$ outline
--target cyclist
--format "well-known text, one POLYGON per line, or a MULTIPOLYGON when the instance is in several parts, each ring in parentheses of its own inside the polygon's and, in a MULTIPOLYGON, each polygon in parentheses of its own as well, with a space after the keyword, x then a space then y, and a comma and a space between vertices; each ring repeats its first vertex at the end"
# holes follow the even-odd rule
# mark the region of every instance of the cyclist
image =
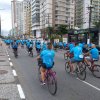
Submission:
POLYGON ((48 43, 48 49, 44 50, 41 52, 39 57, 37 57, 37 59, 41 58, 42 60, 42 65, 40 69, 42 82, 42 85, 45 85, 45 77, 46 69, 50 69, 53 68, 54 64, 54 60, 55 54, 54 50, 52 48, 52 44, 50 43, 48 43))
POLYGON ((84 60, 83 59, 83 54, 82 49, 77 42, 76 44, 75 42, 75 47, 72 48, 70 52, 71 54, 72 52, 74 56, 72 56, 74 57, 70 59, 71 72, 73 75, 74 70, 73 66, 74 68, 73 63, 80 61, 84 60))
POLYGON ((59 48, 62 49, 63 47, 63 43, 61 42, 59 42, 59 48))
POLYGON ((57 47, 57 42, 54 42, 53 45, 53 46, 56 51, 57 47))
POLYGON ((28 50, 30 54, 32 52, 33 48, 33 43, 31 41, 30 44, 28 48, 30 50, 28 50))
MULTIPOLYGON (((16 40, 14 40, 12 44, 12 48, 14 52, 15 51, 18 53, 18 44, 16 40)), ((17 55, 18 55, 19 54, 17 54, 17 55)))
POLYGON ((27 51, 29 52, 30 43, 29 39, 26 43, 27 51))
POLYGON ((91 44, 91 49, 88 53, 84 54, 88 56, 86 57, 85 58, 85 62, 89 65, 87 66, 91 66, 89 61, 91 60, 95 60, 98 61, 99 59, 99 53, 98 49, 97 49, 95 44, 91 44))
POLYGON ((36 47, 37 53, 40 53, 41 49, 41 42, 39 40, 36 44, 36 47))
POLYGON ((43 41, 42 50, 46 50, 47 48, 47 44, 44 42, 43 41))
POLYGON ((71 42, 68 47, 69 47, 70 52, 72 48, 76 46, 71 42))
POLYGON ((21 40, 21 47, 25 48, 24 47, 24 42, 25 41, 21 40))
POLYGON ((66 42, 65 41, 63 44, 64 48, 65 50, 67 46, 66 42))

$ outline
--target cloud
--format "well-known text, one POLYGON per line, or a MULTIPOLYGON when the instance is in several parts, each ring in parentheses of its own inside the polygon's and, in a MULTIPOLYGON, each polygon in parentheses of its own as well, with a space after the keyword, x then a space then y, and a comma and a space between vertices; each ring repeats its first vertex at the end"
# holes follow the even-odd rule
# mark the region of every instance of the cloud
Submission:
MULTIPOLYGON (((10 30, 12 26, 11 23, 11 1, 13 0, 0 0, 0 9, 4 9, 5 10, 0 10, 1 22, 1 28, 3 32, 4 35, 8 34, 8 33, 10 30)), ((19 0, 17 1, 21 1, 23 0, 19 0)))

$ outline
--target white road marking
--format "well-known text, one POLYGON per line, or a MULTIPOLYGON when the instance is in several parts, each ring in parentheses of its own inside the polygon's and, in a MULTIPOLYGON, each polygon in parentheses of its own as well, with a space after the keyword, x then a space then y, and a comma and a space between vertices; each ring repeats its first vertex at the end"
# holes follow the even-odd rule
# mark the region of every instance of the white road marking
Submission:
POLYGON ((14 76, 17 76, 17 74, 15 70, 12 70, 14 76))
POLYGON ((12 62, 10 62, 10 66, 13 66, 12 62))
POLYGON ((20 84, 17 84, 17 86, 19 93, 21 99, 25 99, 25 95, 22 88, 20 84))
POLYGON ((91 87, 99 91, 100 91, 100 88, 97 87, 85 81, 83 81, 78 78, 77 79, 91 87))
POLYGON ((12 59, 8 58, 10 62, 10 60, 12 59))
POLYGON ((9 58, 9 55, 8 56, 9 58))

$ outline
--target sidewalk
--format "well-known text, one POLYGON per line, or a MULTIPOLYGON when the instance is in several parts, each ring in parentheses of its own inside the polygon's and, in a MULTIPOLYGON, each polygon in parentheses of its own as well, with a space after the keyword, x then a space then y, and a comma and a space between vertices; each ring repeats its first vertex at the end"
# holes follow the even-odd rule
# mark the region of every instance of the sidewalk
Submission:
POLYGON ((0 100, 21 100, 20 97, 16 82, 17 81, 13 74, 13 71, 11 70, 13 70, 11 66, 10 65, 10 64, 7 53, 5 48, 5 44, 4 43, 1 47, 0 45, 0 100))

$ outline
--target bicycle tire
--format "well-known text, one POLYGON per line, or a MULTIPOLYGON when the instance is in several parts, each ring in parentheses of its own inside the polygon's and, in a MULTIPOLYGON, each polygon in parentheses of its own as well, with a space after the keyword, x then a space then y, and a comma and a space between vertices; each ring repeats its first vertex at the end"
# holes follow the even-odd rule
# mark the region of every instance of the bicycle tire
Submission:
POLYGON ((82 63, 82 66, 76 65, 80 67, 77 67, 76 71, 77 77, 81 80, 85 80, 86 78, 86 68, 85 64, 82 63), (83 66, 84 64, 84 68, 83 66), (78 68, 79 68, 79 69, 78 70, 78 68))
POLYGON ((55 95, 57 92, 57 81, 53 75, 48 75, 47 80, 47 86, 49 91, 51 95, 55 95), (54 87, 53 88, 53 86, 54 86, 54 87))
POLYGON ((97 68, 92 70, 91 71, 94 77, 99 78, 100 78, 100 65, 94 65, 94 68, 97 68))
POLYGON ((70 73, 71 70, 69 64, 68 66, 68 62, 66 62, 65 65, 65 71, 68 73, 70 73))
POLYGON ((40 82, 42 82, 41 77, 40 66, 38 69, 38 78, 40 82))
POLYGON ((67 60, 68 58, 66 55, 66 53, 64 53, 64 59, 67 60))
POLYGON ((31 57, 33 57, 33 52, 31 50, 31 57))

